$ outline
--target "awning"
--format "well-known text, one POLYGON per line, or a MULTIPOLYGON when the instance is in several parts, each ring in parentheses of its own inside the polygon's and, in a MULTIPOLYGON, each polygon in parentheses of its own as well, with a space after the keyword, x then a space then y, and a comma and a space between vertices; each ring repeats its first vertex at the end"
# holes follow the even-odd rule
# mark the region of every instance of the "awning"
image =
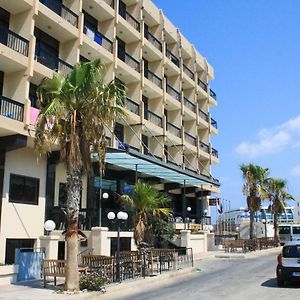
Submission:
POLYGON ((152 177, 156 177, 161 179, 167 182, 174 182, 183 185, 183 184, 198 187, 205 185, 214 185, 219 186, 219 184, 208 178, 195 174, 192 175, 192 172, 186 171, 180 168, 161 161, 153 157, 144 155, 137 151, 132 149, 128 149, 127 151, 113 148, 108 148, 107 151, 105 161, 110 164, 115 165, 127 169, 145 174, 152 177))

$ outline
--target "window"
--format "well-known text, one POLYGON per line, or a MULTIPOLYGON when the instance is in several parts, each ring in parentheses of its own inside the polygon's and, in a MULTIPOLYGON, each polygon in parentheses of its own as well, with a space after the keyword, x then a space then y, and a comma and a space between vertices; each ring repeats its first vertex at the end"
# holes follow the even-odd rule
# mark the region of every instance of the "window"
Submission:
POLYGON ((8 264, 14 264, 15 262, 15 249, 18 248, 29 248, 29 249, 34 247, 35 241, 34 239, 6 239, 6 246, 5 263, 8 264))
POLYGON ((33 204, 37 205, 38 203, 39 189, 39 179, 20 175, 12 174, 10 176, 9 201, 12 202, 28 204, 33 204))
POLYGON ((29 98, 31 102, 31 107, 38 108, 37 103, 37 86, 32 83, 30 83, 29 96, 29 98))

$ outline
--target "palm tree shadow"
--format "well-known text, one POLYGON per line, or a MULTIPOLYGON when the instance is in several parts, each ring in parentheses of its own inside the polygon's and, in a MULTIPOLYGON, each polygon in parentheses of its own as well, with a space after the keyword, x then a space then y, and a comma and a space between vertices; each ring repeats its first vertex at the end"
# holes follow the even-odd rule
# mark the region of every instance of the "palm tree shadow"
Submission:
POLYGON ((269 288, 292 288, 299 289, 300 287, 300 281, 290 281, 285 283, 284 287, 279 287, 277 286, 277 282, 276 278, 270 278, 262 283, 261 286, 269 288))

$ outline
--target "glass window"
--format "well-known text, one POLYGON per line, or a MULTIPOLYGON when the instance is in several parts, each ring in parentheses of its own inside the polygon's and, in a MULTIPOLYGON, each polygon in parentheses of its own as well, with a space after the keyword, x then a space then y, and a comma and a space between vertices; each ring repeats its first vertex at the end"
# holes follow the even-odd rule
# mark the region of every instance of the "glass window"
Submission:
POLYGON ((39 189, 39 179, 20 175, 12 174, 10 175, 9 202, 14 202, 28 204, 33 204, 37 205, 38 203, 39 189))
POLYGON ((6 239, 6 246, 5 263, 8 264, 14 264, 15 262, 15 249, 18 248, 33 248, 34 246, 35 240, 33 239, 6 239))
POLYGON ((293 246, 295 245, 291 246, 287 246, 283 247, 283 257, 288 258, 300 258, 300 246, 298 245, 293 246))
POLYGON ((279 234, 290 234, 291 233, 291 229, 290 226, 280 226, 279 229, 279 234))
POLYGON ((293 234, 300 234, 300 226, 293 226, 293 234))

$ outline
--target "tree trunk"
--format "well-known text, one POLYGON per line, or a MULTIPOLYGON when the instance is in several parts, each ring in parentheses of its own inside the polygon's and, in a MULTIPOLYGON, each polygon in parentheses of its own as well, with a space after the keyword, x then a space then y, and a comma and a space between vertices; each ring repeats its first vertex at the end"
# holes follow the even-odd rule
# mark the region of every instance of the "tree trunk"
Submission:
POLYGON ((274 238, 277 239, 278 239, 278 214, 276 213, 274 213, 274 238))
POLYGON ((67 227, 66 237, 67 247, 66 271, 65 288, 66 291, 79 291, 79 284, 78 261, 77 257, 78 253, 78 224, 79 206, 81 191, 82 184, 81 179, 81 171, 72 171, 67 176, 67 184, 68 188, 67 193, 67 207, 66 209, 67 227))
POLYGON ((254 237, 254 225, 253 227, 254 223, 254 219, 255 213, 253 210, 250 210, 250 229, 249 236, 250 234, 250 239, 253 239, 254 237))

